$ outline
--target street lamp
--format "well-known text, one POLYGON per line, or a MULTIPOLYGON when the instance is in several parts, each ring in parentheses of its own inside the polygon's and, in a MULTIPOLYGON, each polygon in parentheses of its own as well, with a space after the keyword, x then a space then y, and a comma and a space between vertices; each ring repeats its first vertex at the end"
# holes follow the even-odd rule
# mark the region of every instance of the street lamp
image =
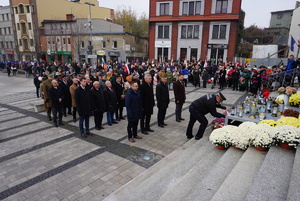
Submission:
POLYGON ((92 19, 91 10, 91 6, 95 6, 95 4, 88 2, 83 3, 89 5, 89 19, 90 35, 90 43, 88 47, 89 53, 90 54, 92 54, 93 47, 92 44, 92 21, 91 17, 92 19))

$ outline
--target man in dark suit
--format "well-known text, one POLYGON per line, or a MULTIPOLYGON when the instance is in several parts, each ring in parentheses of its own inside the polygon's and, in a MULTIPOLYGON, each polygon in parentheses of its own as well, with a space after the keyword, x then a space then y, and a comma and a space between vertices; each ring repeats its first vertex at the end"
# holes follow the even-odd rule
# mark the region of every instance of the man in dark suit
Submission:
POLYGON ((141 131, 142 133, 147 135, 149 131, 150 132, 154 132, 155 131, 151 129, 150 126, 151 115, 153 114, 153 108, 155 104, 153 91, 153 87, 151 83, 152 81, 152 77, 150 74, 146 74, 145 73, 143 85, 142 83, 140 87, 140 92, 142 100, 143 110, 141 120, 141 124, 140 122, 141 127, 141 131))
POLYGON ((33 81, 36 88, 36 93, 38 99, 39 97, 39 91, 41 83, 42 77, 39 76, 39 74, 36 74, 35 78, 34 76, 34 81, 33 81))
POLYGON ((162 76, 160 81, 158 85, 156 87, 156 96, 158 111, 157 120, 158 118, 158 126, 162 128, 168 125, 164 123, 164 121, 165 117, 169 102, 170 102, 169 93, 168 87, 166 83, 167 83, 167 78, 166 76, 162 76))
POLYGON ((67 80, 67 76, 65 75, 62 76, 62 80, 59 84, 59 85, 62 90, 64 94, 63 107, 63 112, 64 116, 67 116, 67 107, 68 109, 68 113, 69 115, 73 114, 71 112, 71 105, 72 107, 71 100, 71 96, 70 91, 69 89, 72 84, 71 82, 67 80))
POLYGON ((90 91, 90 97, 92 110, 94 114, 95 129, 98 130, 105 129, 102 126, 103 113, 105 112, 105 101, 103 92, 100 88, 100 84, 97 80, 93 83, 93 87, 90 91))
POLYGON ((52 80, 52 82, 51 82, 53 87, 49 89, 49 97, 52 102, 52 108, 53 122, 55 127, 58 127, 57 120, 57 112, 58 114, 59 125, 63 125, 62 120, 62 112, 64 95, 62 89, 58 86, 58 82, 56 80, 52 80))
POLYGON ((178 79, 177 81, 173 83, 173 87, 175 99, 176 109, 175 108, 176 120, 178 122, 180 122, 184 120, 181 115, 182 111, 182 107, 186 99, 185 90, 184 81, 183 83, 184 77, 183 73, 178 75, 178 79))
POLYGON ((104 91, 103 90, 104 94, 106 106, 107 120, 108 125, 111 126, 112 126, 112 123, 116 124, 118 123, 114 118, 114 114, 117 107, 117 99, 115 91, 112 87, 112 85, 110 81, 106 81, 105 83, 106 87, 104 91))
POLYGON ((225 115, 217 112, 215 108, 219 108, 226 109, 226 107, 220 104, 223 100, 227 100, 226 99, 220 91, 218 94, 209 94, 205 95, 194 101, 192 103, 189 108, 190 115, 190 119, 186 133, 188 139, 194 138, 192 132, 195 121, 199 121, 200 122, 200 126, 198 131, 195 137, 196 141, 202 138, 206 128, 208 124, 208 120, 206 119, 205 115, 209 113, 213 116, 216 117, 225 117, 225 115))
POLYGON ((117 99, 117 107, 115 112, 116 116, 116 120, 119 121, 122 119, 124 119, 123 114, 123 110, 125 103, 125 99, 124 101, 125 95, 123 94, 124 92, 124 86, 122 82, 121 83, 122 77, 119 75, 118 74, 115 78, 116 81, 114 82, 113 87, 115 91, 117 99))
POLYGON ((75 96, 76 106, 79 116, 79 127, 81 135, 81 137, 86 138, 88 134, 89 135, 91 134, 89 130, 89 119, 91 112, 90 93, 90 92, 86 87, 86 78, 81 78, 80 81, 80 85, 79 87, 75 89, 75 96), (85 128, 86 132, 84 132, 83 122, 85 122, 85 128))

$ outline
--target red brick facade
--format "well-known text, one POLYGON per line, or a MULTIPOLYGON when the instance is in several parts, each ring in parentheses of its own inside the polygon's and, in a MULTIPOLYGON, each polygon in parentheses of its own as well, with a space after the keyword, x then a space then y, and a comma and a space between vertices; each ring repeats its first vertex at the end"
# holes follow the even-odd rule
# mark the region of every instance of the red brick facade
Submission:
MULTIPOLYGON (((188 52, 187 55, 192 55, 191 49, 198 49, 197 59, 210 59, 210 55, 216 54, 216 57, 222 54, 224 50, 223 59, 227 60, 232 60, 235 55, 235 51, 237 42, 237 36, 241 7, 241 0, 234 0, 222 1, 228 3, 227 13, 221 14, 213 14, 216 10, 216 4, 218 0, 206 0, 201 5, 201 14, 185 15, 181 14, 183 11, 183 2, 189 2, 191 1, 169 0, 150 0, 149 31, 149 60, 158 59, 158 51, 162 52, 164 48, 168 48, 168 55, 165 55, 170 61, 173 57, 176 61, 180 56, 183 50, 188 52), (179 26, 182 26, 195 25, 200 26, 199 33, 199 38, 192 38, 195 40, 190 40, 182 37, 182 30, 185 30, 179 26), (218 22, 220 25, 225 24, 227 29, 226 36, 223 40, 217 40, 209 35, 212 31, 213 27, 218 26, 218 22), (167 25, 171 24, 172 29, 170 29, 170 38, 158 38, 158 26, 164 25, 164 23, 167 25), (169 15, 160 15, 160 3, 169 3, 170 11, 169 15), (168 41, 167 46, 159 46, 164 40, 168 41), (225 48, 221 50, 213 50, 213 48, 221 48, 225 48), (184 46, 185 42, 188 45, 184 46), (171 46, 168 46, 169 42, 171 46)), ((195 4, 200 1, 194 0, 195 4)))

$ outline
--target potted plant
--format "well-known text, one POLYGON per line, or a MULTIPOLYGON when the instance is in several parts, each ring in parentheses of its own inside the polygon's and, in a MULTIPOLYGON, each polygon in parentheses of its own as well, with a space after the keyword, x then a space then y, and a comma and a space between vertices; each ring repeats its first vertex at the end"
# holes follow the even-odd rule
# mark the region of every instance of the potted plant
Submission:
POLYGON ((216 129, 218 129, 224 127, 225 119, 226 118, 218 118, 212 121, 212 126, 211 127, 212 131, 216 129))
POLYGON ((299 112, 295 110, 290 109, 286 109, 283 113, 283 116, 286 117, 293 117, 298 118, 299 116, 299 112))
POLYGON ((267 124, 261 124, 251 131, 254 135, 254 137, 252 141, 252 144, 255 148, 256 149, 260 151, 265 151, 269 149, 274 143, 275 137, 274 128, 271 126, 267 124))
POLYGON ((292 94, 290 97, 289 102, 290 106, 296 107, 300 107, 300 93, 295 93, 297 94, 292 94))
POLYGON ((298 119, 294 117, 283 117, 281 118, 276 121, 276 125, 288 125, 296 127, 299 127, 300 125, 299 119, 298 119))
POLYGON ((237 129, 237 127, 235 126, 227 125, 222 128, 213 130, 213 131, 210 135, 209 139, 212 143, 216 145, 216 148, 220 149, 224 149, 228 148, 231 144, 229 142, 229 136, 231 136, 237 129))
POLYGON ((300 138, 300 133, 299 129, 293 126, 287 125, 278 125, 280 126, 276 126, 274 130, 276 138, 276 143, 281 147, 284 149, 292 149, 294 146, 294 148, 299 144, 300 138))

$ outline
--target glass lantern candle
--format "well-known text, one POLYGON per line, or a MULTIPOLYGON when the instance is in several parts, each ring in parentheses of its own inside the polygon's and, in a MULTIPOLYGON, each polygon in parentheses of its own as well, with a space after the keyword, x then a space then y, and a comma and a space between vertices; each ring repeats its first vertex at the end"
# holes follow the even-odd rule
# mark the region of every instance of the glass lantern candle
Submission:
POLYGON ((255 102, 253 102, 251 106, 250 113, 250 114, 249 118, 254 119, 256 119, 257 106, 255 102))
POLYGON ((231 114, 233 116, 234 116, 236 111, 234 106, 232 106, 231 111, 230 115, 231 114))
POLYGON ((276 114, 281 115, 282 115, 284 110, 284 104, 279 104, 278 109, 278 113, 276 114))
POLYGON ((270 97, 267 101, 267 112, 270 113, 272 112, 272 100, 270 97))
POLYGON ((273 117, 277 117, 278 109, 278 105, 274 100, 272 106, 273 107, 272 114, 273 117))
POLYGON ((241 118, 243 117, 244 109, 242 103, 239 108, 239 110, 238 117, 241 118))

